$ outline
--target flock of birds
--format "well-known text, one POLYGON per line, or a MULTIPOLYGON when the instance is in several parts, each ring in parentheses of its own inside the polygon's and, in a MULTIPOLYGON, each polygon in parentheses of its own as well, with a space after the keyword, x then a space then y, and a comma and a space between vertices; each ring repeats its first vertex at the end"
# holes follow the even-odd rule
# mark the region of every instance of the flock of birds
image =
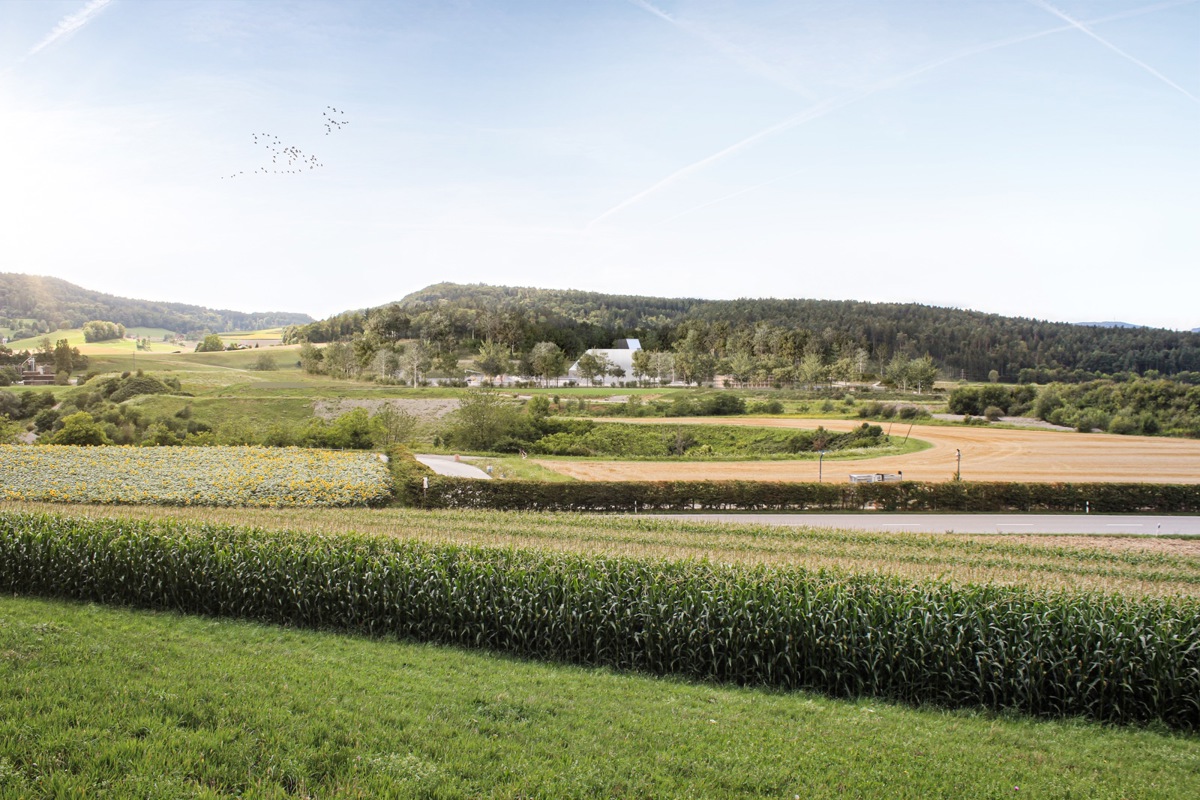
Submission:
POLYGON ((340 131, 343 126, 349 124, 348 120, 341 119, 336 115, 340 115, 344 117, 345 112, 328 105, 323 113, 325 120, 326 135, 328 136, 335 129, 340 131), (328 113, 332 110, 333 114, 328 113))
MULTIPOLYGON (((263 174, 296 174, 325 166, 315 155, 306 154, 296 146, 284 146, 278 136, 264 132, 251 134, 253 142, 256 146, 261 145, 271 153, 271 164, 254 169, 249 172, 241 171, 220 177, 223 179, 232 179, 248 175, 263 174)), ((326 137, 334 131, 339 131, 350 122, 344 118, 346 112, 327 105, 323 114, 326 137)))

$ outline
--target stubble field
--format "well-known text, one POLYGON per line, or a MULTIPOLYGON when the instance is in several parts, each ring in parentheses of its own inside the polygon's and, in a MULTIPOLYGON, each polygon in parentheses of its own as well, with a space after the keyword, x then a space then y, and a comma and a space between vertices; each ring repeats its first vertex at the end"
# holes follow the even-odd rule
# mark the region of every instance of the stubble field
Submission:
MULTIPOLYGON (((899 473, 907 480, 946 481, 954 479, 958 449, 962 454, 961 477, 967 481, 1195 483, 1200 480, 1200 441, 1152 437, 1054 431, 923 425, 891 424, 891 436, 901 438, 907 436, 929 442, 930 448, 905 455, 851 460, 826 460, 822 468, 825 481, 845 482, 852 473, 899 473)), ((814 461, 659 462, 542 460, 539 465, 578 480, 760 480, 805 482, 818 480, 818 464, 814 461)), ((861 421, 824 419, 699 417, 663 419, 628 419, 623 422, 647 424, 709 424, 808 429, 820 427, 841 432, 861 425, 861 421)))

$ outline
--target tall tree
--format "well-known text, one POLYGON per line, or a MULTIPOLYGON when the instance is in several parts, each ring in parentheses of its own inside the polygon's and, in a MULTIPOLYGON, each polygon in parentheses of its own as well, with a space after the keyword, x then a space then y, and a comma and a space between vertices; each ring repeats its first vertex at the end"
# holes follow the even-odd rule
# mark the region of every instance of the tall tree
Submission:
POLYGON ((588 382, 594 384, 597 377, 602 376, 606 373, 608 366, 607 358, 603 355, 588 351, 581 356, 576 365, 576 368, 581 377, 588 382))
POLYGON ((479 346, 478 355, 475 360, 475 366, 489 378, 508 373, 510 367, 510 352, 507 346, 498 341, 486 341, 479 346))
POLYGON ((567 369, 566 356, 557 344, 546 340, 535 345, 532 350, 530 359, 536 374, 543 378, 544 385, 548 386, 550 380, 559 378, 567 369))
POLYGON ((410 382, 411 386, 415 387, 430 367, 431 363, 428 348, 418 340, 406 344, 399 354, 400 365, 402 371, 410 382))

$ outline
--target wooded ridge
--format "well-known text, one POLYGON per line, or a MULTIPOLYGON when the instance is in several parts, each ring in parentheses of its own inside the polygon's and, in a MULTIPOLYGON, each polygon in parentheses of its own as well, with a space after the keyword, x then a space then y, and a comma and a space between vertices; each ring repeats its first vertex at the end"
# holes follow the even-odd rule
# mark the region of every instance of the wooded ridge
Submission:
POLYGON ((0 273, 0 326, 14 330, 13 339, 29 338, 58 329, 78 328, 92 320, 108 320, 128 327, 160 328, 180 333, 217 332, 260 329, 308 323, 313 319, 307 314, 284 312, 242 312, 225 309, 211 309, 191 304, 149 301, 120 297, 86 289, 57 278, 13 273, 0 273))
POLYGON ((325 342, 347 340, 370 329, 388 339, 416 338, 452 347, 487 341, 503 342, 514 352, 529 351, 537 342, 552 341, 573 357, 589 348, 608 347, 618 338, 640 338, 643 348, 667 350, 690 335, 700 337, 707 348, 720 358, 743 352, 795 360, 814 351, 829 359, 862 351, 877 365, 896 353, 932 356, 948 376, 982 380, 994 369, 1005 380, 1082 380, 1125 372, 1143 374, 1153 370, 1164 376, 1200 371, 1200 334, 1162 329, 1086 326, 918 304, 798 299, 759 299, 715 300, 647 297, 566 290, 441 283, 411 294, 397 302, 371 309, 352 311, 288 330, 290 341, 325 342))

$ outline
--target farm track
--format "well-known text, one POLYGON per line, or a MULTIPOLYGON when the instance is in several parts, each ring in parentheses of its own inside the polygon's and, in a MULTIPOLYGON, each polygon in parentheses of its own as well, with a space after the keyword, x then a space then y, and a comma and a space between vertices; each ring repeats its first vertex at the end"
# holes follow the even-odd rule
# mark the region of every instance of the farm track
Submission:
MULTIPOLYGON (((962 450, 962 479, 967 481, 1200 483, 1200 440, 1053 431, 918 425, 884 423, 898 439, 907 435, 931 443, 928 449, 900 456, 838 460, 825 459, 823 474, 825 481, 845 482, 850 473, 903 473, 905 480, 952 481, 956 467, 956 450, 962 450)), ((793 482, 817 481, 817 461, 705 461, 687 462, 538 460, 541 466, 579 480, 763 480, 793 482)), ((681 425, 729 425, 774 428, 849 430, 863 424, 860 420, 788 418, 702 417, 695 418, 605 419, 636 424, 681 425)))

